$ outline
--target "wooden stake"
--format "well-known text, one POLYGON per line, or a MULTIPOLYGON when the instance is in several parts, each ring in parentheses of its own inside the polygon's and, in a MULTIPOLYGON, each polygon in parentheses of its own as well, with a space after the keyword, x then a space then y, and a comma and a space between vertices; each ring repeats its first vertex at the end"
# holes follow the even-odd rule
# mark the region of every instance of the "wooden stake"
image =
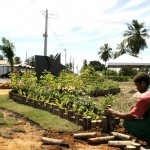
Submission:
POLYGON ((54 115, 58 115, 58 109, 53 109, 53 111, 54 115))
POLYGON ((73 116, 73 110, 68 110, 68 120, 71 121, 71 116, 73 116))
POLYGON ((46 109, 49 113, 50 111, 50 103, 46 103, 46 109))
POLYGON ((104 132, 107 132, 107 119, 104 115, 102 118, 102 128, 104 132))
POLYGON ((82 126, 84 130, 87 130, 87 121, 86 117, 81 118, 83 119, 83 123, 82 126))
POLYGON ((102 126, 102 120, 97 120, 97 125, 100 129, 102 126))
POLYGON ((92 120, 91 123, 91 128, 96 128, 97 124, 97 120, 92 120))
POLYGON ((116 139, 124 140, 128 140, 132 139, 132 137, 128 135, 116 132, 111 132, 112 135, 115 136, 116 139))
POLYGON ((71 121, 75 123, 76 123, 76 119, 75 116, 71 116, 71 121))
POLYGON ((68 113, 63 113, 63 117, 64 119, 68 119, 68 113))
POLYGON ((79 119, 79 126, 83 126, 83 119, 79 119))
POLYGON ((119 125, 120 123, 120 118, 119 117, 115 117, 114 119, 115 123, 115 125, 119 125))
MULTIPOLYGON (((107 127, 106 132, 110 132, 111 130, 111 115, 106 114, 108 115, 106 115, 107 123, 107 127)), ((107 105, 106 107, 111 108, 111 105, 107 105)))
POLYGON ((96 137, 100 135, 98 132, 94 132, 90 133, 79 133, 73 134, 74 138, 79 139, 85 139, 92 138, 96 137))
POLYGON ((127 145, 126 148, 126 150, 136 150, 136 147, 132 145, 127 145))
POLYGON ((86 118, 87 122, 87 130, 91 129, 91 116, 87 116, 86 118))
POLYGON ((50 138, 44 137, 42 137, 41 141, 46 144, 57 145, 64 146, 68 148, 69 148, 69 144, 63 140, 59 139, 50 138))
POLYGON ((59 115, 62 119, 63 117, 63 113, 65 113, 65 108, 59 108, 58 116, 59 115))
POLYGON ((140 150, 141 144, 134 142, 131 144, 136 147, 136 150, 140 150))
POLYGON ((110 146, 123 147, 128 146, 126 145, 131 145, 132 143, 132 141, 128 141, 130 140, 126 141, 108 141, 108 145, 110 146))
POLYGON ((52 110, 53 108, 52 113, 54 114, 55 113, 55 109, 58 109, 58 106, 56 104, 52 104, 52 110))
POLYGON ((83 118, 82 117, 82 115, 81 114, 77 114, 76 112, 75 116, 76 120, 76 124, 79 125, 79 119, 83 118))
POLYGON ((105 143, 106 143, 110 140, 114 140, 116 138, 113 136, 105 136, 107 137, 102 137, 90 138, 88 139, 88 143, 92 144, 105 143))

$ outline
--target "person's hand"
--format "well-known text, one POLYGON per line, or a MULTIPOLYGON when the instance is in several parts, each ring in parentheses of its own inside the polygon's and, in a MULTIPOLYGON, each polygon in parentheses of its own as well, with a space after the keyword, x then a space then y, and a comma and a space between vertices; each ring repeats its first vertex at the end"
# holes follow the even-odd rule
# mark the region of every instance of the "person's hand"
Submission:
POLYGON ((105 114, 115 115, 116 111, 111 108, 107 107, 105 109, 105 114))

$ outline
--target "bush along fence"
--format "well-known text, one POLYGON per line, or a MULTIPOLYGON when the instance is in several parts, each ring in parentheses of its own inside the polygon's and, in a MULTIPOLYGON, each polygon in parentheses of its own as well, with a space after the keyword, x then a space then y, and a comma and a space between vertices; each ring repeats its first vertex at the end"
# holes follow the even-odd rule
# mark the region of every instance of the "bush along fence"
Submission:
POLYGON ((114 99, 113 95, 121 91, 119 88, 118 83, 111 80, 107 80, 99 76, 93 75, 83 75, 79 76, 72 73, 61 72, 58 78, 49 73, 46 73, 38 79, 36 78, 35 73, 24 73, 20 78, 20 74, 11 74, 11 84, 12 90, 9 94, 10 98, 19 103, 25 104, 30 106, 48 111, 54 114, 71 121, 76 123, 78 125, 82 125, 85 130, 95 126, 100 126, 102 118, 103 111, 106 105, 111 105, 114 99), (99 105, 95 100, 100 99, 99 105), (96 97, 105 95, 105 98, 101 97, 96 97))

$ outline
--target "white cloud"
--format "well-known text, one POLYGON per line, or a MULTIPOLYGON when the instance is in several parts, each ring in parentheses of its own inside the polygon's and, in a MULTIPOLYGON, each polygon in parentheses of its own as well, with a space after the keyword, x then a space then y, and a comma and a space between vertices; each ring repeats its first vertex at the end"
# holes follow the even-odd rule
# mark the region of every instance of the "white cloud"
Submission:
POLYGON ((123 9, 126 8, 127 8, 139 5, 143 3, 143 2, 147 0, 132 0, 129 2, 125 5, 124 5, 123 9))

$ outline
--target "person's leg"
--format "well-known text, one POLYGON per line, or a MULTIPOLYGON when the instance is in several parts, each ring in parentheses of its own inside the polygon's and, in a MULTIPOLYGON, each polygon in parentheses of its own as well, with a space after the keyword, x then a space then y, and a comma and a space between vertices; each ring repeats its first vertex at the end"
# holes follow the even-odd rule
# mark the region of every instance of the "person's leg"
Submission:
POLYGON ((132 134, 134 136, 140 139, 146 141, 149 145, 150 143, 150 126, 147 122, 142 119, 135 119, 131 121, 124 121, 124 126, 128 132, 132 134))

